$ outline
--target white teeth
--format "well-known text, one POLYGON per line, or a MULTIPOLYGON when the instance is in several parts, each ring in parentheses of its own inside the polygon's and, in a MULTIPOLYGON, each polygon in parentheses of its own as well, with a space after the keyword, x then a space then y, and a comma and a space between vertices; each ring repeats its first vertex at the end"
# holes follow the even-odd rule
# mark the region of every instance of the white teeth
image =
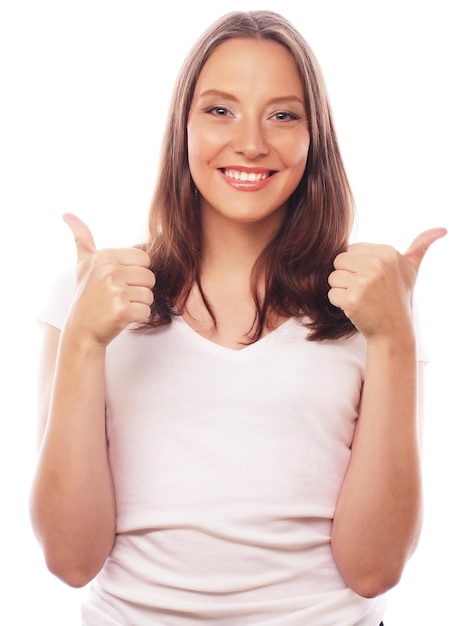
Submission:
POLYGON ((241 181, 246 182, 256 182, 264 180, 268 177, 268 173, 256 173, 243 171, 233 170, 224 170, 225 175, 232 179, 241 181))

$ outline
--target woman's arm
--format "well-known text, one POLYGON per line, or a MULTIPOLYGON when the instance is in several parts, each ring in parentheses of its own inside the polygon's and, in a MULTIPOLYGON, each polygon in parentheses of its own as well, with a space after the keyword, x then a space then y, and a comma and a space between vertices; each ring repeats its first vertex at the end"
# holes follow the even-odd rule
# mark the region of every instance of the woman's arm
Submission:
POLYGON ((332 546, 334 557, 349 586, 362 596, 371 597, 380 594, 397 584, 407 561, 416 546, 421 528, 422 514, 422 487, 420 461, 419 427, 417 407, 417 371, 414 340, 409 334, 401 344, 369 346, 367 376, 362 395, 361 410, 353 443, 351 460, 337 504, 332 533, 332 546))
POLYGON ((44 331, 43 346, 39 382, 40 393, 39 400, 41 440, 37 469, 31 493, 31 516, 34 529, 43 549, 48 567, 57 576, 72 586, 82 586, 91 580, 101 568, 113 545, 115 534, 115 510, 112 479, 108 464, 105 426, 104 369, 105 348, 81 340, 80 335, 69 328, 62 333, 47 325, 44 331))
POLYGON ((40 449, 30 500, 31 521, 51 571, 72 586, 82 586, 91 580, 100 570, 114 543, 116 518, 113 486, 107 451, 105 412, 104 366, 107 346, 129 323, 146 321, 153 298, 154 275, 148 268, 149 258, 143 251, 136 249, 107 250, 97 251, 89 229, 75 216, 67 216, 66 220, 74 234, 78 251, 77 284, 74 299, 62 332, 45 325, 39 381, 40 449))
POLYGON ((421 384, 421 375, 417 367, 416 344, 412 320, 412 294, 419 265, 428 246, 446 231, 440 229, 426 233, 416 240, 404 256, 385 246, 356 245, 336 259, 335 270, 330 278, 330 299, 336 306, 341 306, 367 339, 367 371, 361 399, 360 413, 352 447, 351 459, 336 507, 332 533, 332 551, 337 564, 348 585, 362 596, 371 597, 382 593, 398 583, 406 562, 417 544, 422 521, 422 488, 420 458, 418 390, 421 384))

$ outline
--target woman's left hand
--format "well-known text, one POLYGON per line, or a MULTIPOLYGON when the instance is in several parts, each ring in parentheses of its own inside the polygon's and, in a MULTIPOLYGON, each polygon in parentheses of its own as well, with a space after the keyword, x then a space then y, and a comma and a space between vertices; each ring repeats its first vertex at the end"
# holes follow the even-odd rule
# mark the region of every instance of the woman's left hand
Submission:
POLYGON ((447 231, 443 228, 435 228, 421 233, 411 244, 405 254, 401 254, 390 246, 364 243, 351 244, 347 251, 338 255, 334 262, 334 270, 329 277, 330 290, 328 296, 331 303, 341 309, 368 341, 376 342, 394 337, 412 327, 412 303, 413 293, 420 265, 427 250, 434 242, 445 235, 447 231))

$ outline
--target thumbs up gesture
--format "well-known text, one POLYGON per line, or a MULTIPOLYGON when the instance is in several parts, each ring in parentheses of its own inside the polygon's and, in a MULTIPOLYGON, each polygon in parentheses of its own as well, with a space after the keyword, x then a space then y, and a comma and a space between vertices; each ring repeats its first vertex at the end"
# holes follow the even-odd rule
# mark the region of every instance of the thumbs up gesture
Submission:
POLYGON ((76 289, 74 299, 67 322, 78 332, 100 346, 105 346, 132 322, 141 323, 148 319, 154 296, 152 290, 155 283, 155 276, 149 268, 150 262, 149 256, 142 250, 135 248, 111 249, 97 250, 91 232, 85 223, 73 214, 64 214, 64 220, 71 230, 75 239, 77 251, 76 289))
POLYGON ((434 242, 445 235, 447 231, 443 228, 435 228, 419 234, 403 255, 391 247, 386 245, 359 243, 351 245, 346 252, 339 254, 334 261, 334 270, 330 275, 328 281, 331 288, 328 295, 330 302, 340 308, 369 341, 390 337, 412 326, 412 298, 418 272, 425 253, 434 242))

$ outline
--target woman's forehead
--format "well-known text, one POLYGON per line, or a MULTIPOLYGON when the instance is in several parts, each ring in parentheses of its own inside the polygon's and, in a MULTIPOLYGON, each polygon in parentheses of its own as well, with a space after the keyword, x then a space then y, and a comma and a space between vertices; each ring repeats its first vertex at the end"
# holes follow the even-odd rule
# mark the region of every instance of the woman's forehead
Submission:
POLYGON ((237 92, 242 94, 264 92, 270 95, 275 93, 279 97, 285 97, 296 96, 303 100, 303 85, 294 58, 286 48, 277 42, 271 40, 246 38, 236 38, 221 43, 212 53, 207 60, 200 73, 195 86, 195 98, 203 94, 217 91, 233 95, 237 92))

